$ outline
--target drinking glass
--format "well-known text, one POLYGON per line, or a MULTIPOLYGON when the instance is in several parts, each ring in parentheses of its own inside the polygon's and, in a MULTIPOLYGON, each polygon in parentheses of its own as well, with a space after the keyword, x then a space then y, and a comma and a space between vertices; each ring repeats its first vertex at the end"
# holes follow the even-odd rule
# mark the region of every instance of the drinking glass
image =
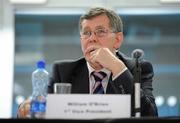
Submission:
POLYGON ((54 86, 54 93, 57 94, 70 94, 71 92, 71 85, 72 87, 71 83, 55 83, 54 86))

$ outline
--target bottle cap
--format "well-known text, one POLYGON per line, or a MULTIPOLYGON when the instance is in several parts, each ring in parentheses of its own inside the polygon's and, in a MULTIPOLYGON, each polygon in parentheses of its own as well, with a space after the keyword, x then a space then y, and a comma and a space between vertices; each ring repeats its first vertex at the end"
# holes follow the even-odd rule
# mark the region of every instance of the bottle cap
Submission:
POLYGON ((37 67, 40 68, 45 68, 45 61, 41 60, 39 62, 38 60, 37 67))

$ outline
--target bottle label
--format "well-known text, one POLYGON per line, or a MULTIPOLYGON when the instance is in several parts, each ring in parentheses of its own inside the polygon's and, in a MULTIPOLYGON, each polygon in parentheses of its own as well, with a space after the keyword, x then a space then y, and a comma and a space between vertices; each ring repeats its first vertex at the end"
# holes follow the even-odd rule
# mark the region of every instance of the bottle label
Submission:
POLYGON ((34 101, 32 101, 31 104, 31 112, 36 112, 34 113, 39 112, 45 112, 46 110, 46 102, 34 101))

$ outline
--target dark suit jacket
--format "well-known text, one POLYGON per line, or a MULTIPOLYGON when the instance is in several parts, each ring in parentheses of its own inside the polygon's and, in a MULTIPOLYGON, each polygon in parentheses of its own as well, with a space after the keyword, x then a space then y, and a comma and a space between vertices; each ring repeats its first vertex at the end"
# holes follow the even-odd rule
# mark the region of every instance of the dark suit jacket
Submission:
MULTIPOLYGON (((53 64, 52 75, 48 89, 48 93, 53 93, 53 84, 59 82, 67 82, 72 84, 72 93, 80 93, 84 94, 85 93, 89 93, 89 85, 88 70, 85 58, 81 58, 75 61, 68 60, 64 61, 57 61, 53 64)), ((132 106, 133 108, 134 106, 134 86, 133 81, 134 83, 133 75, 133 71, 135 64, 134 60, 131 59, 125 56, 121 53, 117 53, 117 55, 124 63, 127 67, 128 69, 113 81, 112 80, 112 74, 108 83, 108 84, 106 92, 108 94, 131 94, 132 100, 132 106)), ((141 64, 142 69, 141 78, 141 115, 144 116, 157 116, 157 109, 155 103, 154 97, 152 93, 153 88, 152 87, 153 70, 152 66, 149 62, 145 61, 142 61, 141 64)), ((134 114, 134 109, 132 108, 132 117, 134 114)))

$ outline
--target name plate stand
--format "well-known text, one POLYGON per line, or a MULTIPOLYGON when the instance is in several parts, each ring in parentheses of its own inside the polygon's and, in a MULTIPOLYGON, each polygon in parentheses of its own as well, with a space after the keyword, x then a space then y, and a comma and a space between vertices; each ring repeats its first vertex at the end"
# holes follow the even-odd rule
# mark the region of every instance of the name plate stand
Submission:
POLYGON ((49 94, 47 97, 47 101, 46 118, 49 119, 102 119, 121 118, 129 118, 131 115, 131 104, 130 95, 109 95, 111 94, 105 95, 101 95, 81 94, 49 94))

